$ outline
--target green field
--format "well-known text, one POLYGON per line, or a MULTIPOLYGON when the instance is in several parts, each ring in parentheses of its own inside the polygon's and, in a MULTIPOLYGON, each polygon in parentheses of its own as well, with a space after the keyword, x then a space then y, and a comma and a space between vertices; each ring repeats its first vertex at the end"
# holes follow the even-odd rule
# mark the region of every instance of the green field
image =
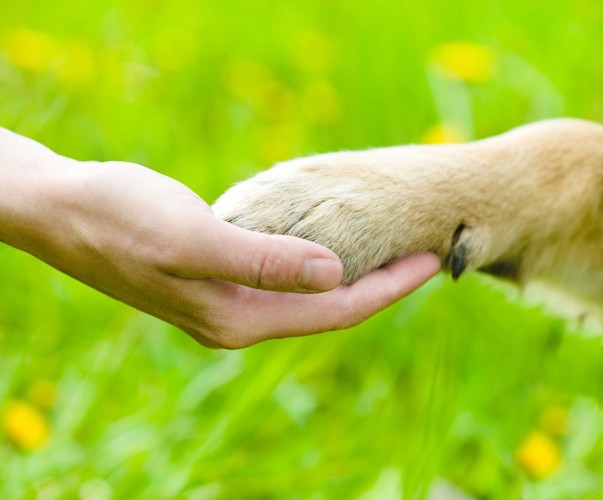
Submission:
MULTIPOLYGON (((603 361, 600 338, 590 338, 536 306, 523 303, 519 293, 478 275, 464 276, 457 285, 441 275, 404 300, 354 329, 307 338, 272 341, 241 351, 211 351, 201 347, 178 330, 108 298, 12 248, 0 246, 0 413, 4 430, 0 437, 0 499, 363 499, 603 499, 603 361)), ((575 116, 603 122, 603 5, 599 0, 527 1, 428 0, 424 2, 310 0, 290 2, 94 0, 87 2, 2 2, 0 17, 0 125, 37 139, 62 154, 81 159, 137 161, 185 183, 210 203, 233 183, 282 159, 323 151, 485 137, 531 121, 556 116, 575 116)))

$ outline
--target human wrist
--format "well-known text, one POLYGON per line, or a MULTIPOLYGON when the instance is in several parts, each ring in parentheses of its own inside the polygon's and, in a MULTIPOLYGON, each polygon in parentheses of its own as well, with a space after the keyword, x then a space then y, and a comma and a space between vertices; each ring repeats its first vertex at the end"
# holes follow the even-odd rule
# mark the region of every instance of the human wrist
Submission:
POLYGON ((77 189, 73 189, 78 180, 76 161, 49 152, 47 155, 2 155, 0 162, 0 240, 8 244, 44 259, 49 246, 56 246, 62 234, 66 233, 65 224, 68 220, 69 205, 73 204, 77 189))

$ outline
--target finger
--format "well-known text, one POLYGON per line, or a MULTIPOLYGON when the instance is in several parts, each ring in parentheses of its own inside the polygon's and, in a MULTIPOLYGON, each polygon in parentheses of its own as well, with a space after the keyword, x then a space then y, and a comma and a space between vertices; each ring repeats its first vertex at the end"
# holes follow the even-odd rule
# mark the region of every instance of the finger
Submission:
POLYGON ((336 254, 326 248, 314 243, 295 237, 279 235, 270 235, 249 231, 217 219, 211 216, 204 228, 205 236, 190 253, 188 267, 180 276, 191 278, 211 277, 233 282, 255 288, 278 291, 326 291, 337 287, 341 281, 343 272, 342 264, 336 254))
POLYGON ((273 338, 308 335, 331 330, 345 329, 361 322, 415 290, 439 271, 441 263, 438 257, 433 254, 416 254, 369 273, 352 285, 340 287, 327 293, 315 295, 278 294, 278 298, 269 296, 267 292, 250 295, 250 299, 244 308, 246 318, 245 322, 249 331, 261 332, 257 341, 273 338))

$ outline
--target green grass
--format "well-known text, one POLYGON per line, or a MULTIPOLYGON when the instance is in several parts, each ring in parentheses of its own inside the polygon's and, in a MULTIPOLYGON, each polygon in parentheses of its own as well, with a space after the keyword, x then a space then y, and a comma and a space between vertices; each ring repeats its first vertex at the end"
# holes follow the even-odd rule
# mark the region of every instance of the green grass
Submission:
MULTIPOLYGON (((0 258, 0 413, 14 400, 30 400, 30 387, 42 379, 57 383, 56 403, 42 412, 49 420, 52 438, 42 447, 27 453, 0 437, 0 498, 10 498, 349 499, 420 498, 443 480, 480 499, 599 499, 603 490, 603 365, 600 340, 590 338, 477 275, 464 277, 457 285, 440 276, 409 297, 353 330, 308 338, 268 342, 240 352, 207 351, 175 329, 105 297, 13 249, 2 246, 0 258), (543 428, 542 414, 554 407, 569 411, 567 432, 549 439, 558 445, 564 461, 558 470, 538 481, 516 462, 516 451, 532 431, 543 428)), ((0 17, 0 124, 37 139, 64 154, 83 159, 136 161, 183 181, 210 202, 234 182, 281 159, 314 152, 417 142, 437 123, 452 124, 469 138, 484 137, 536 119, 565 115, 603 121, 603 7, 597 0, 558 1, 545 5, 516 0, 494 3, 474 0, 410 2, 300 1, 283 2, 203 1, 159 2, 95 0, 88 2, 9 2, 0 17), (435 70, 430 58, 438 45, 466 40, 492 49, 497 62, 493 76, 476 84, 448 80, 435 70), (31 69, 15 53, 16 29, 48 36, 57 49, 31 69)))

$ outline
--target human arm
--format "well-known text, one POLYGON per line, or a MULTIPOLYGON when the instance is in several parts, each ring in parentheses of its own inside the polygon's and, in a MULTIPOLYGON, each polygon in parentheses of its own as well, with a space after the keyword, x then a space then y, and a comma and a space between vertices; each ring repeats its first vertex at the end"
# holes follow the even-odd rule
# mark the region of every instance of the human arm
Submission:
POLYGON ((413 256, 370 273, 351 286, 338 286, 343 272, 338 257, 327 249, 304 240, 286 236, 270 236, 241 229, 215 218, 205 202, 181 183, 139 165, 121 162, 80 162, 58 155, 36 142, 0 128, 0 239, 10 245, 30 253, 58 269, 114 298, 177 326, 206 346, 233 348, 244 347, 266 339, 310 334, 352 326, 409 293, 439 270, 439 259, 429 254, 413 256), (289 293, 310 291, 326 293, 289 293))

